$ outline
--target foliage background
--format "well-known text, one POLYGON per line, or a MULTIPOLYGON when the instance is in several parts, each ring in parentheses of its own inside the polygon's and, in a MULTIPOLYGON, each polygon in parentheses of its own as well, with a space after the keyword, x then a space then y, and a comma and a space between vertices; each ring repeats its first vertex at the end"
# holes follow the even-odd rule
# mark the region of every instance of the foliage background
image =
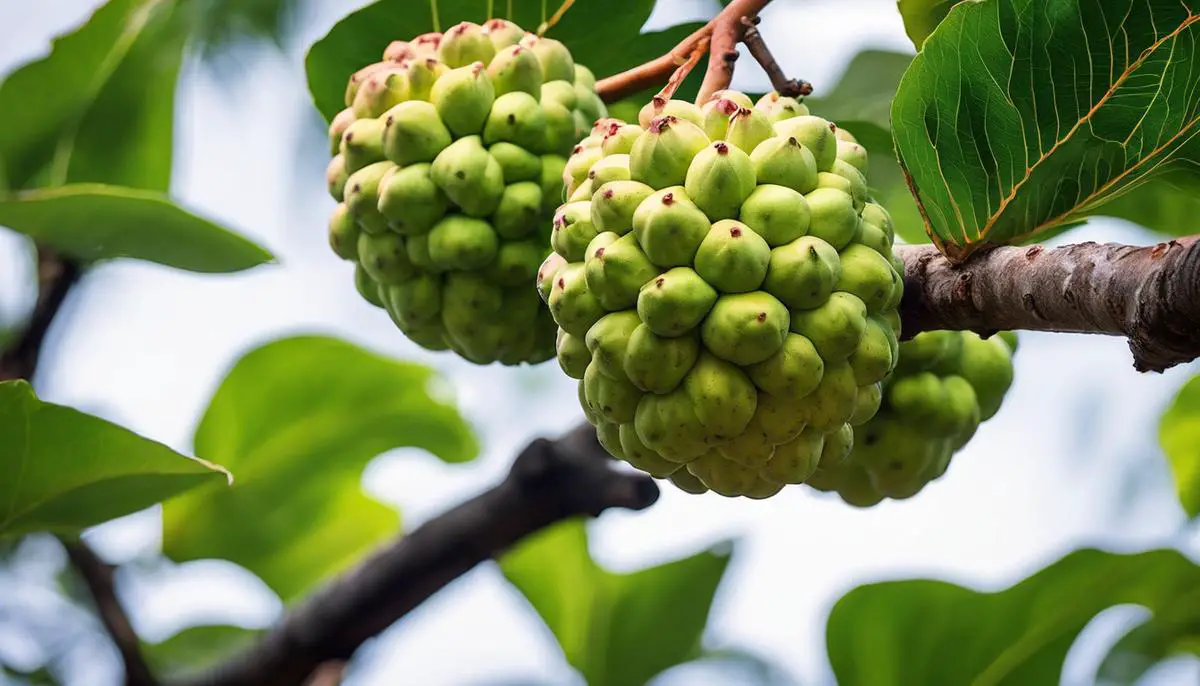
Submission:
MULTIPOLYGON (((483 368, 414 347, 355 293, 344 263, 331 258, 325 243, 324 130, 305 86, 303 53, 331 24, 363 3, 323 0, 300 4, 285 26, 280 48, 258 43, 224 44, 205 62, 187 61, 177 95, 173 195, 185 205, 243 232, 273 250, 281 263, 218 278, 134 262, 105 264, 79 290, 49 340, 39 389, 42 399, 88 410, 186 452, 200 414, 227 368, 247 349, 288 333, 316 332, 337 335, 391 356, 428 363, 447 375, 463 412, 475 426, 484 452, 472 464, 443 464, 416 450, 395 450, 371 462, 361 481, 369 495, 400 508, 407 529, 500 479, 513 452, 534 436, 565 430, 579 420, 573 384, 550 364, 534 369, 483 368)), ((944 478, 913 500, 859 511, 799 489, 761 503, 695 497, 671 490, 647 513, 608 513, 592 527, 593 553, 610 570, 631 570, 685 555, 728 536, 741 538, 715 604, 707 638, 712 647, 745 647, 764 655, 804 683, 830 683, 823 642, 827 609, 842 593, 863 582, 912 576, 933 577, 985 588, 1005 587, 1080 545, 1132 550, 1173 544, 1200 555, 1200 527, 1187 526, 1157 442, 1158 417, 1182 382, 1200 369, 1195 363, 1158 375, 1134 373, 1123 340, 1088 336, 1023 334, 1014 385, 1000 414, 984 425, 944 478)), ((385 683, 385 674, 400 669, 412 684, 576 683, 548 632, 493 565, 484 565, 456 582, 368 646, 349 684, 385 683)), ((229 563, 204 561, 173 565, 155 561, 123 568, 117 587, 138 630, 150 641, 199 622, 265 627, 278 617, 282 604, 258 580, 229 563)), ((787 72, 815 83, 818 96, 836 83, 847 62, 863 47, 913 51, 891 0, 778 0, 763 15, 762 33, 787 72)), ((34 537, 0 571, 0 658, 9 664, 36 663, 40 648, 12 618, 31 615, 68 650, 72 684, 110 685, 120 663, 93 626, 79 637, 61 631, 86 619, 56 612, 55 574, 64 564, 54 542, 34 537)), ((90 0, 57 0, 47 3, 0 2, 0 72, 44 53, 52 36, 80 23, 98 3, 90 0)), ((92 530, 87 539, 112 561, 134 560, 157 551, 159 507, 92 530)), ((32 274, 24 242, 0 233, 0 327, 30 303, 32 274)), ((1086 683, 1087 669, 1137 612, 1116 609, 1094 626, 1068 661, 1065 684, 1086 683)), ((1054 241, 1109 240, 1145 244, 1158 238, 1128 223, 1103 218, 1054 241)), ((645 31, 707 18, 719 8, 717 0, 660 1, 645 31)), ((1180 683, 1200 677, 1200 665, 1182 660, 1159 669, 1145 683, 1180 683)), ((745 54, 733 86, 750 91, 768 90, 766 79, 745 54)), ((681 671, 665 682, 697 683, 681 671)))

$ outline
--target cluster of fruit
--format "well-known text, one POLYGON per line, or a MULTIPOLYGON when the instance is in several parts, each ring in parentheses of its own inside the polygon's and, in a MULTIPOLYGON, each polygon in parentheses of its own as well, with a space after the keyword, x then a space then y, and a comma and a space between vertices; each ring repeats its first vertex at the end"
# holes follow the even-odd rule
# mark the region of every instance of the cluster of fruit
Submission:
POLYGON ((407 338, 430 350, 451 350, 474 363, 535 364, 553 357, 555 325, 531 287, 549 242, 549 219, 562 200, 565 157, 607 110, 595 92, 593 74, 575 61, 562 42, 528 33, 509 21, 496 19, 482 26, 465 21, 444 32, 391 43, 380 61, 362 68, 349 79, 344 108, 330 124, 331 160, 326 171, 330 193, 338 203, 329 222, 329 246, 339 257, 356 263, 355 280, 362 297, 385 310, 407 338))
POLYGON ((841 453, 852 445, 852 427, 872 419, 880 404, 883 382, 895 365, 903 280, 892 250, 892 226, 886 210, 870 201, 865 176, 867 153, 850 135, 794 99, 772 93, 754 102, 743 93, 723 90, 701 107, 680 100, 654 100, 644 108, 637 124, 608 119, 578 145, 566 165, 567 202, 554 214, 551 254, 539 270, 538 285, 558 326, 557 358, 566 375, 579 380, 580 401, 609 453, 692 492, 709 489, 726 496, 768 497, 789 484, 802 484, 814 471, 822 454, 841 453))

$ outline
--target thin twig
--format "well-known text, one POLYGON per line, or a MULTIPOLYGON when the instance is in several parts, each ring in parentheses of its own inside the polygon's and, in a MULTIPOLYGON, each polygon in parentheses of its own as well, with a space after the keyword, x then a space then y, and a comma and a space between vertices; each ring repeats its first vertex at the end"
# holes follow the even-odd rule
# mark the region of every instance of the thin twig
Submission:
POLYGON ((749 52, 762 67, 769 77, 774 90, 782 96, 793 97, 807 96, 812 93, 812 85, 807 81, 788 78, 771 53, 758 29, 759 17, 750 18, 744 17, 741 20, 745 28, 742 41, 746 46, 749 52))
POLYGON ((665 85, 655 97, 664 103, 672 98, 678 89, 708 49, 709 40, 705 37, 695 46, 687 60, 675 69, 665 85))
POLYGON ((536 33, 537 37, 541 37, 550 29, 554 27, 570 7, 574 4, 575 0, 563 0, 562 4, 559 8, 550 18, 538 26, 536 33))
POLYGON ((13 343, 0 354, 0 381, 24 379, 32 382, 36 372, 47 333, 69 294, 81 276, 81 269, 78 263, 61 258, 49 249, 39 248, 37 259, 38 294, 33 310, 23 330, 13 343))
POLYGON ((114 568, 102 560, 81 540, 60 539, 73 567, 84 582, 93 600, 99 618, 118 649, 124 666, 126 686, 157 686, 157 682, 142 655, 140 648, 140 640, 116 596, 113 579, 114 568))

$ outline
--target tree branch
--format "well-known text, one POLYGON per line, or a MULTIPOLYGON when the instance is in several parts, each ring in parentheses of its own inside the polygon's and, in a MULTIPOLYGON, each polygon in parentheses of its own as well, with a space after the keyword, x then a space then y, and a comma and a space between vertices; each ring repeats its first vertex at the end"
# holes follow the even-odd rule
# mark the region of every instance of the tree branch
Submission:
POLYGON ((437 517, 380 549, 352 570, 328 584, 290 612, 261 641, 217 668, 182 682, 189 686, 264 686, 301 684, 322 662, 348 660, 361 644, 386 629, 436 592, 483 561, 497 557, 522 538, 552 524, 576 516, 597 516, 608 508, 646 509, 658 500, 659 488, 650 476, 613 469, 615 462, 599 444, 592 428, 585 424, 556 440, 536 439, 517 456, 507 476, 499 485, 437 517))
POLYGON ((901 308, 904 336, 935 329, 972 330, 985 335, 1001 330, 1022 330, 1119 335, 1128 338, 1136 370, 1159 372, 1200 357, 1200 235, 1144 247, 1088 242, 1050 249, 1040 246, 995 248, 977 253, 956 266, 930 246, 896 246, 896 251, 905 263, 905 292, 901 308))
POLYGON ((39 248, 37 257, 38 283, 38 295, 32 312, 25 327, 14 343, 0 354, 0 381, 23 379, 32 381, 37 369, 42 347, 48 331, 70 292, 81 276, 80 266, 75 262, 61 258, 46 248, 39 248))
POLYGON ((759 17, 750 18, 742 17, 742 21, 745 26, 744 34, 742 41, 752 56, 763 68, 771 81, 773 89, 782 96, 793 97, 806 96, 812 93, 812 86, 808 81, 788 78, 783 70, 773 56, 757 28, 759 17))
POLYGON ((143 658, 140 649, 140 641, 115 593, 113 579, 113 567, 102 560, 83 542, 76 540, 60 539, 71 563, 87 587, 102 623, 114 642, 121 656, 125 672, 125 685, 130 686, 157 686, 157 682, 143 658))
POLYGON ((732 74, 732 62, 736 57, 736 45, 744 30, 741 19, 754 17, 772 0, 734 0, 703 27, 695 31, 677 45, 668 53, 646 63, 598 81, 596 85, 596 91, 604 102, 611 103, 666 82, 677 68, 684 63, 702 40, 710 39, 710 62, 701 91, 702 98, 698 96, 696 103, 703 103, 711 93, 727 87, 732 74), (725 66, 726 58, 715 59, 717 55, 727 55, 734 54, 725 66), (719 85, 724 77, 724 86, 719 85), (714 67, 713 61, 720 63, 714 67))

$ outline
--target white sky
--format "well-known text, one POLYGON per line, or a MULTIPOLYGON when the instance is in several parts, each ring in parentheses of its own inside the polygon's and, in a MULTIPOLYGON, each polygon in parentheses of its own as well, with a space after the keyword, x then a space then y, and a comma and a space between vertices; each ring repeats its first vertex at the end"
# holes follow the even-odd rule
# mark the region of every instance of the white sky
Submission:
MULTIPOLYGON (((1155 441, 1157 417, 1173 393, 1197 366, 1157 375, 1135 373, 1124 341, 1110 338, 1024 334, 1015 382, 1001 413, 984 426, 942 479, 913 500, 860 511, 801 488, 763 502, 694 497, 666 488, 659 504, 643 513, 610 512, 593 527, 595 554, 612 569, 632 569, 689 553, 729 535, 744 541, 718 597, 710 626, 710 644, 746 646, 765 653, 806 683, 832 683, 822 646, 824 615, 838 595, 861 582, 925 574, 991 588, 1007 585, 1077 546, 1096 545, 1130 550, 1175 543, 1184 521, 1155 441)), ((358 2, 322 2, 291 55, 249 59, 232 82, 193 68, 179 90, 175 195, 184 205, 258 239, 280 255, 282 264, 231 276, 195 275, 132 262, 105 265, 89 278, 52 334, 40 391, 44 398, 100 414, 183 451, 190 450, 190 434, 221 374, 246 349, 287 332, 321 331, 391 354, 436 365, 451 378, 467 417, 478 426, 486 451, 475 464, 452 467, 409 450, 382 457, 368 468, 364 483, 371 494, 400 508, 409 528, 498 481, 515 451, 535 435, 563 431, 579 420, 574 386, 552 363, 533 369, 482 368, 411 346, 383 315, 358 299, 345 264, 333 258, 325 244, 325 218, 332 204, 324 190, 324 161, 292 154, 314 116, 304 82, 301 52, 358 2)), ((389 674, 404 673, 407 683, 459 685, 501 681, 577 683, 537 618, 491 565, 484 565, 446 589, 372 644, 354 685, 386 684, 389 674)), ((126 572, 119 580, 137 628, 152 640, 204 619, 264 627, 278 615, 278 602, 259 582, 229 563, 204 561, 156 573, 126 572)), ((817 85, 832 84, 847 60, 863 45, 909 50, 892 0, 779 2, 766 12, 761 30, 782 66, 817 85), (816 27, 799 36, 794 26, 816 27)), ((77 24, 97 2, 54 0, 44 3, 0 3, 0 72, 45 52, 51 36, 77 24)), ((158 546, 156 510, 98 528, 91 539, 114 561, 158 546)), ((710 15, 716 0, 662 1, 647 29, 710 15)), ((1155 239, 1128 224, 1107 220, 1069 238, 1149 243, 1155 239)), ((23 301, 15 294, 23 272, 0 270, 0 312, 11 311, 23 301)), ((749 90, 768 88, 765 77, 746 58, 733 85, 749 90)), ((13 264, 17 242, 0 235, 0 264, 13 264)), ((1083 654, 1068 663, 1069 684, 1082 683, 1083 654)), ((1158 681, 1200 678, 1195 664, 1158 681)), ((1194 527, 1189 550, 1200 552, 1194 527)))

